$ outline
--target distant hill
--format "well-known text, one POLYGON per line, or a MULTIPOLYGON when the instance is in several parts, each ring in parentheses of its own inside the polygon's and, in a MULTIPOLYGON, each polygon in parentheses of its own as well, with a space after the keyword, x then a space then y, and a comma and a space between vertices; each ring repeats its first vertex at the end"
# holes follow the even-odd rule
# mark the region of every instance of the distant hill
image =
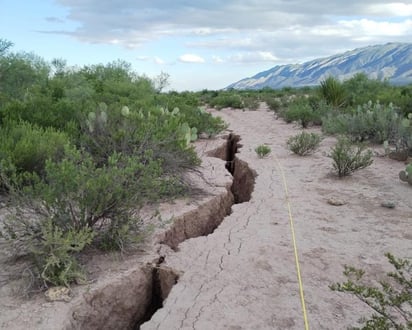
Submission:
POLYGON ((301 64, 280 65, 259 73, 252 77, 243 79, 228 86, 226 89, 260 89, 266 87, 276 89, 288 86, 295 87, 318 85, 322 80, 331 75, 341 80, 348 79, 357 73, 363 72, 371 78, 378 79, 383 79, 387 78, 391 83, 400 85, 412 83, 412 43, 390 43, 383 45, 378 45, 361 48, 325 58, 317 59, 301 64))

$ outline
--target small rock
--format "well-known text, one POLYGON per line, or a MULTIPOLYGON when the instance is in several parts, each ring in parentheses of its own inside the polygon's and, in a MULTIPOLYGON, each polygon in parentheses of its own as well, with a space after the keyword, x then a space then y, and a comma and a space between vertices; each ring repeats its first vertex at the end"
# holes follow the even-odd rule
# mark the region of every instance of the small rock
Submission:
POLYGON ((327 203, 334 206, 338 206, 345 205, 346 203, 346 201, 344 201, 335 197, 332 197, 327 200, 327 203))
POLYGON ((210 134, 203 132, 199 134, 199 139, 208 139, 210 138, 210 134))
POLYGON ((380 204, 382 205, 380 206, 391 209, 395 208, 396 205, 394 201, 384 201, 380 204))
POLYGON ((52 287, 48 289, 45 293, 46 300, 49 301, 63 301, 68 302, 72 299, 71 295, 71 291, 69 288, 61 286, 57 286, 59 287, 52 287))

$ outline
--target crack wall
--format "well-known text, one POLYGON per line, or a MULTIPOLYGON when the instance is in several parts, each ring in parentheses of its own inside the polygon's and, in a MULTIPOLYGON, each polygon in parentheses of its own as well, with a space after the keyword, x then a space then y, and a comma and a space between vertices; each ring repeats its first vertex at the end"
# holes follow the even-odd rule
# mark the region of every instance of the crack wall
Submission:
POLYGON ((250 200, 252 193, 254 189, 255 179, 257 175, 255 171, 251 169, 247 163, 236 157, 238 150, 243 146, 238 142, 241 140, 239 135, 231 134, 227 138, 226 149, 225 153, 218 149, 210 153, 208 154, 223 159, 221 160, 227 161, 225 167, 233 177, 233 182, 231 188, 231 190, 234 196, 234 200, 235 204, 246 202, 250 200))
POLYGON ((180 275, 174 270, 169 267, 161 265, 165 261, 164 257, 160 257, 156 263, 152 267, 152 284, 150 301, 146 309, 145 315, 137 321, 133 327, 134 330, 139 330, 141 325, 145 322, 150 320, 154 313, 159 309, 163 307, 163 302, 169 294, 172 288, 178 281, 180 275))

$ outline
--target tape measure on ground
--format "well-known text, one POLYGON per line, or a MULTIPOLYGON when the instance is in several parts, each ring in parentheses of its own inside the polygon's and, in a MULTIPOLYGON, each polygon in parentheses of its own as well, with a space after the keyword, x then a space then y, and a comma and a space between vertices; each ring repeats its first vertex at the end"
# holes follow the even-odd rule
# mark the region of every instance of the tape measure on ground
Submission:
POLYGON ((278 159, 275 156, 274 158, 282 178, 285 194, 287 207, 288 209, 289 220, 292 238, 292 242, 294 251, 295 262, 298 280, 300 297, 303 316, 305 330, 309 330, 309 325, 307 315, 305 302, 304 295, 303 285, 300 268, 297 245, 296 241, 294 225, 293 217, 292 215, 290 201, 289 197, 288 188, 285 175, 280 163, 278 159))

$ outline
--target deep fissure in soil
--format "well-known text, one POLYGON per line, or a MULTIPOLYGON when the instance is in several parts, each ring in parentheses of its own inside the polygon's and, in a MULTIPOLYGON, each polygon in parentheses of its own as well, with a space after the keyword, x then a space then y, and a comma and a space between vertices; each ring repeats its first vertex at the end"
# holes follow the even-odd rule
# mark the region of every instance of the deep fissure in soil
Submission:
POLYGON ((151 319, 154 313, 159 309, 163 307, 163 301, 166 299, 172 288, 178 281, 179 277, 178 273, 169 267, 161 266, 165 259, 164 257, 160 257, 157 262, 153 265, 151 270, 152 280, 152 284, 150 301, 147 308, 144 316, 136 322, 136 323, 132 329, 139 330, 141 325, 145 322, 151 319))
POLYGON ((231 173, 233 177, 233 182, 231 188, 231 190, 234 196, 234 200, 235 204, 246 202, 250 200, 254 187, 256 172, 251 169, 250 168, 247 163, 241 160, 236 157, 236 153, 238 153, 238 149, 243 146, 239 143, 240 139, 240 135, 230 134, 227 139, 226 150, 226 155, 225 159, 226 163, 225 168, 231 173))
MULTIPOLYGON (((243 146, 239 143, 240 139, 240 135, 229 134, 224 149, 220 148, 209 153, 209 156, 219 158, 226 161, 225 167, 231 174, 233 178, 231 189, 233 196, 232 204, 242 203, 250 200, 254 187, 256 172, 251 169, 247 163, 237 158, 238 149, 243 146)), ((163 307, 163 303, 175 283, 177 283, 178 277, 175 272, 163 274, 160 265, 165 259, 159 259, 159 263, 152 271, 152 300, 147 310, 144 318, 138 322, 135 329, 139 329, 141 324, 151 319, 152 315, 159 309, 163 307), (170 278, 170 274, 174 274, 175 277, 170 278)), ((231 212, 231 208, 220 215, 216 220, 216 216, 205 219, 198 223, 199 229, 199 233, 195 236, 185 237, 185 239, 198 236, 205 236, 212 233, 219 225, 231 212)), ((171 240, 168 244, 177 251, 176 240, 171 240), (175 242, 173 245, 169 244, 175 242)), ((174 230, 173 228, 170 231, 171 235, 174 230)))

